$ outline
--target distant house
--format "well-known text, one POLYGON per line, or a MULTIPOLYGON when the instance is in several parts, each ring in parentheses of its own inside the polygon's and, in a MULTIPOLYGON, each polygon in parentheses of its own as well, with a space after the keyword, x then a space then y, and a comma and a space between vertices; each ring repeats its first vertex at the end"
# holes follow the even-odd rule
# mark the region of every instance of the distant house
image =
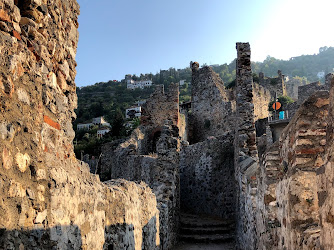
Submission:
POLYGON ((127 89, 133 89, 131 90, 138 88, 145 89, 143 88, 148 87, 152 86, 153 83, 152 80, 144 80, 136 81, 132 79, 132 75, 129 74, 125 76, 125 78, 127 85, 127 89))
POLYGON ((323 71, 320 72, 319 73, 318 71, 317 76, 319 79, 324 78, 325 74, 325 72, 323 71))
POLYGON ((146 103, 146 100, 141 100, 134 103, 138 106, 141 106, 146 103))
POLYGON ((81 123, 77 125, 77 130, 81 130, 85 129, 88 130, 95 125, 98 125, 100 127, 111 127, 110 123, 109 123, 105 121, 103 116, 99 117, 93 118, 91 123, 81 123))
POLYGON ((88 130, 95 125, 92 123, 81 123, 77 125, 77 130, 88 130))
POLYGON ((97 138, 99 138, 99 139, 103 137, 103 136, 109 132, 110 132, 110 129, 107 127, 101 127, 103 128, 99 128, 97 131, 97 138))
POLYGON ((284 81, 287 82, 290 80, 289 77, 290 76, 284 76, 284 81))
POLYGON ((141 117, 141 106, 134 106, 132 107, 131 107, 127 109, 126 110, 126 118, 128 119, 130 118, 141 117))
POLYGON ((100 127, 103 126, 111 127, 111 125, 107 122, 105 121, 103 116, 99 117, 97 117, 92 119, 92 123, 96 125, 99 125, 100 127))
POLYGON ((181 86, 185 84, 185 80, 180 80, 179 85, 181 86))

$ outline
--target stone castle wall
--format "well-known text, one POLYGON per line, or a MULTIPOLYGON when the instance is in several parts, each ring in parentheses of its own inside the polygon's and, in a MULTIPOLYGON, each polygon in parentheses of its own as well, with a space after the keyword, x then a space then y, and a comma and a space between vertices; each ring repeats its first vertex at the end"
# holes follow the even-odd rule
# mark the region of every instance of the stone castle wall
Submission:
POLYGON ((160 213, 159 221, 160 229, 160 241, 162 249, 171 249, 176 242, 178 227, 178 220, 180 204, 179 191, 180 186, 179 179, 179 151, 178 128, 172 125, 172 121, 166 121, 161 131, 161 135, 156 145, 156 153, 146 155, 142 154, 142 146, 146 147, 145 140, 145 135, 146 129, 144 125, 140 126, 132 135, 129 139, 122 143, 114 150, 111 144, 105 145, 102 150, 101 165, 106 179, 123 178, 130 181, 143 181, 152 189, 156 196, 160 213))
MULTIPOLYGON (((287 127, 283 131, 278 141, 273 144, 269 143, 262 145, 266 148, 258 161, 252 137, 248 136, 245 132, 253 133, 252 99, 254 96, 246 94, 252 92, 248 59, 250 55, 249 44, 237 44, 238 53, 237 68, 237 117, 242 116, 237 126, 235 141, 235 174, 237 182, 237 219, 237 236, 238 246, 242 249, 331 249, 333 245, 331 235, 333 231, 332 214, 332 197, 333 189, 330 184, 333 180, 331 166, 332 147, 330 145, 333 136, 332 121, 330 101, 333 97, 333 89, 329 95, 327 91, 321 91, 313 94, 302 103, 287 127), (239 114, 243 110, 247 110, 247 112, 239 114), (248 105, 248 110, 242 107, 248 105)), ((328 82, 333 81, 331 76, 328 76, 328 82)), ((265 133, 260 139, 265 142, 265 133)))
POLYGON ((235 133, 234 150, 235 150, 234 157, 235 171, 237 202, 236 209, 237 217, 237 241, 239 249, 256 249, 257 245, 255 207, 256 209, 257 179, 256 175, 258 171, 258 152, 256 142, 256 135, 253 96, 253 80, 251 68, 251 56, 250 45, 247 43, 237 43, 236 47, 237 51, 237 64, 236 71, 237 77, 236 81, 237 85, 236 116, 237 118, 235 124, 236 129, 235 133))
POLYGON ((269 111, 268 107, 271 100, 271 95, 269 90, 262 86, 255 83, 252 84, 254 84, 253 89, 253 95, 254 111, 255 121, 269 117, 269 111))
POLYGON ((101 177, 106 180, 117 178, 122 178, 132 181, 143 181, 151 187, 157 198, 158 206, 160 213, 160 240, 162 249, 170 249, 175 245, 177 237, 180 204, 179 191, 179 160, 180 140, 181 136, 185 136, 185 120, 181 121, 179 110, 179 89, 178 84, 171 84, 167 92, 164 91, 163 85, 158 85, 156 90, 147 101, 143 109, 143 115, 141 118, 141 124, 131 135, 128 139, 118 145, 114 142, 106 145, 102 147, 101 168, 101 177))
POLYGON ((323 249, 330 249, 334 248, 334 244, 332 235, 334 234, 334 216, 333 207, 334 201, 333 176, 333 142, 334 132, 333 134, 334 122, 333 118, 334 116, 334 111, 333 107, 334 99, 334 74, 328 74, 326 77, 326 84, 330 85, 329 107, 327 123, 326 130, 326 136, 325 141, 323 138, 323 144, 326 143, 325 146, 324 163, 317 169, 316 173, 318 201, 319 203, 319 217, 321 229, 320 234, 320 244, 323 249))
POLYGON ((72 142, 74 135, 71 122, 75 117, 74 109, 77 104, 75 89, 75 57, 78 40, 78 22, 79 6, 75 0, 67 0, 49 1, 45 0, 23 1, 6 0, 0 2, 0 139, 0 249, 123 249, 128 247, 132 249, 156 249, 159 244, 159 212, 154 194, 146 185, 122 181, 101 183, 97 177, 90 174, 87 166, 75 159, 72 142))
POLYGON ((314 82, 303 86, 299 86, 298 89, 298 96, 299 96, 298 100, 298 104, 300 104, 304 101, 310 96, 316 92, 322 90, 329 90, 329 84, 325 84, 323 85, 318 81, 319 82, 314 82))
POLYGON ((192 138, 190 144, 205 140, 209 136, 218 136, 224 134, 224 133, 234 129, 233 119, 235 110, 235 101, 230 92, 225 89, 223 81, 219 77, 210 67, 207 66, 202 68, 193 67, 192 72, 192 88, 191 115, 189 118, 189 122, 192 126, 190 138, 192 138))
POLYGON ((293 78, 286 82, 287 95, 293 99, 296 100, 298 100, 298 88, 299 86, 303 86, 307 84, 307 81, 303 79, 293 78))
POLYGON ((226 219, 234 219, 235 213, 235 192, 234 169, 234 161, 233 142, 234 138, 232 134, 227 134, 218 138, 212 137, 202 142, 183 147, 180 153, 180 176, 181 210, 196 214, 207 214, 217 216, 226 219))
POLYGON ((258 227, 259 233, 267 237, 265 241, 260 243, 260 245, 274 247, 274 249, 296 249, 303 245, 303 249, 320 249, 320 239, 319 239, 321 228, 319 218, 319 200, 317 184, 317 174, 318 170, 323 164, 325 159, 324 156, 326 141, 326 132, 328 108, 329 101, 328 96, 328 92, 324 91, 311 96, 301 107, 281 135, 277 146, 273 145, 273 150, 269 150, 266 154, 264 162, 262 166, 264 175, 262 176, 265 183, 266 184, 262 187, 265 191, 263 198, 265 210, 260 212, 266 215, 265 218, 264 228, 258 227), (270 232, 269 235, 264 232, 270 232))
POLYGON ((142 109, 141 123, 146 126, 151 126, 155 128, 164 126, 164 120, 171 120, 173 125, 178 126, 179 122, 179 88, 178 83, 171 83, 169 86, 168 91, 165 91, 163 85, 157 85, 155 91, 143 106, 142 109))
POLYGON ((284 79, 284 76, 283 76, 281 71, 279 69, 278 71, 278 77, 274 78, 265 77, 263 73, 261 71, 259 74, 259 84, 269 90, 270 90, 271 95, 272 97, 272 101, 275 97, 275 92, 277 95, 277 97, 282 96, 286 96, 287 94, 286 87, 284 79))

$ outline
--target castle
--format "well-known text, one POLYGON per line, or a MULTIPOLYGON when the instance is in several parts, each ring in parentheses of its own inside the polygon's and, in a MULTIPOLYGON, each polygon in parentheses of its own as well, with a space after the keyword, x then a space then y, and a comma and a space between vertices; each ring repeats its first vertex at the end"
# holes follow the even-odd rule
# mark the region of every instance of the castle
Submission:
MULTIPOLYGON (((273 95, 264 85, 253 83, 250 44, 237 42, 237 77, 235 90, 226 90, 219 76, 209 67, 199 68, 198 63, 192 63, 192 99, 190 109, 180 110, 178 84, 172 84, 167 91, 160 85, 142 108, 141 125, 127 140, 110 143, 103 148, 101 176, 90 174, 88 165, 76 159, 73 150, 74 133, 71 122, 75 117, 74 109, 77 104, 74 81, 79 7, 75 0, 47 2, 43 1, 19 1, 7 0, 0 3, 0 47, 1 51, 0 78, 0 249, 173 249, 179 237, 180 214, 183 210, 195 214, 201 211, 224 219, 233 218, 235 222, 235 241, 238 249, 334 249, 332 236, 334 232, 332 148, 333 140, 333 74, 327 75, 328 89, 313 93, 300 104, 293 117, 281 132, 277 141, 273 142, 271 124, 262 121, 268 116, 267 106, 273 95)), ((284 93, 283 77, 279 73, 277 88, 284 93)))

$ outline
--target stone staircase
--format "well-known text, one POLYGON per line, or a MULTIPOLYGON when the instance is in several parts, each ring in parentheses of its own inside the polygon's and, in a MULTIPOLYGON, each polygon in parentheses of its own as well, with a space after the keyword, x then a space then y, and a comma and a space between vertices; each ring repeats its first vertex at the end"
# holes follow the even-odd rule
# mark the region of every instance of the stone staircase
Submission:
POLYGON ((234 237, 235 225, 233 220, 229 221, 218 218, 213 217, 196 215, 188 214, 181 214, 180 221, 180 233, 179 238, 180 242, 199 243, 213 243, 217 244, 226 243, 234 243, 234 237))
POLYGON ((280 157, 279 152, 278 143, 274 143, 266 153, 264 157, 264 163, 267 179, 272 182, 276 182, 278 179, 282 177, 284 170, 285 169, 280 169, 280 157))

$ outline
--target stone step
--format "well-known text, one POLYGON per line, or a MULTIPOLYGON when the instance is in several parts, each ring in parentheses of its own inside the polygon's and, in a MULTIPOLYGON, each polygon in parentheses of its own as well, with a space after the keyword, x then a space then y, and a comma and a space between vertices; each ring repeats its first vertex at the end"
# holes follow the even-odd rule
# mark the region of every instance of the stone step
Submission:
POLYGON ((217 217, 208 216, 202 215, 204 216, 197 215, 185 214, 181 214, 180 219, 181 227, 186 227, 191 228, 200 227, 204 228, 205 227, 230 227, 230 228, 234 226, 234 221, 232 220, 222 220, 221 218, 217 217))
POLYGON ((183 235, 181 234, 179 238, 181 242, 182 240, 183 242, 200 243, 218 243, 233 242, 234 240, 234 235, 232 234, 227 234, 219 235, 221 234, 215 235, 195 235, 197 234, 191 235, 183 235))
POLYGON ((181 227, 180 230, 180 234, 183 235, 212 235, 223 234, 227 234, 234 231, 234 228, 232 227, 227 226, 225 227, 181 227))
POLYGON ((181 219, 180 223, 181 225, 181 227, 205 228, 216 227, 234 227, 234 222, 232 221, 210 221, 191 219, 181 219))

